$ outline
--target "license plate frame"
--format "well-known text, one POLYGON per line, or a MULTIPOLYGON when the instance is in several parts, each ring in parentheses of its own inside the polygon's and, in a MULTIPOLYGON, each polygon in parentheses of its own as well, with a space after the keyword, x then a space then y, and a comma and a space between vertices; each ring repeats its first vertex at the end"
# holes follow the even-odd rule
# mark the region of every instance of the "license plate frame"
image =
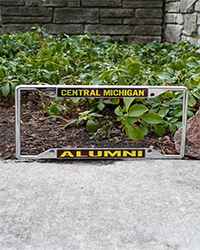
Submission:
POLYGON ((183 158, 185 154, 185 147, 187 123, 188 97, 188 89, 183 86, 113 86, 109 86, 101 85, 103 86, 81 85, 49 85, 18 85, 15 90, 15 125, 16 131, 15 130, 16 145, 16 157, 20 159, 112 159, 174 159, 183 158), (180 153, 177 155, 163 154, 151 148, 75 148, 51 148, 37 155, 22 155, 21 152, 20 123, 20 103, 21 91, 25 91, 23 90, 30 91, 36 90, 50 97, 63 97, 67 98, 72 97, 93 97, 97 98, 112 97, 122 98, 126 97, 145 98, 153 98, 162 94, 168 91, 183 91, 183 104, 182 127, 181 140, 180 153), (76 96, 71 96, 74 92, 76 96))

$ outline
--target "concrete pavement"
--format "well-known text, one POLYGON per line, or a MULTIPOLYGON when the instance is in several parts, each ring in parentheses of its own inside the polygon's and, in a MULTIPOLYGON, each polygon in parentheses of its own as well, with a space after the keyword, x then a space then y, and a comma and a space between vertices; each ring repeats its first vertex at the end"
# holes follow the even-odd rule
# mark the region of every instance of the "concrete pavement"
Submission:
POLYGON ((70 249, 93 250, 97 249, 113 250, 135 249, 142 250, 156 249, 200 250, 200 161, 172 160, 142 160, 140 161, 79 161, 66 163, 58 162, 47 163, 31 162, 0 161, 0 249, 35 249, 70 249))

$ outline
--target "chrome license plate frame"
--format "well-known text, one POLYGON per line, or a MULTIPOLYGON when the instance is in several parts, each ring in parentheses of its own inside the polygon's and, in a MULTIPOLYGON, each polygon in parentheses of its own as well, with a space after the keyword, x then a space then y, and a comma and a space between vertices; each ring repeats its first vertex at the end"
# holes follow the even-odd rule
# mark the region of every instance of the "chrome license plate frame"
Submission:
POLYGON ((183 158, 185 154, 185 147, 187 123, 188 97, 188 91, 187 87, 177 86, 107 86, 75 85, 77 86, 69 85, 18 85, 15 90, 15 123, 16 129, 15 133, 16 143, 16 157, 20 159, 112 159, 174 159, 183 158), (153 98, 162 94, 168 91, 183 91, 183 103, 182 128, 180 152, 178 155, 163 154, 153 149, 147 148, 75 148, 51 148, 37 155, 22 155, 21 153, 20 122, 21 124, 20 115, 20 103, 21 91, 38 91, 50 97, 63 97, 67 98, 72 97, 73 89, 76 94, 76 97, 93 97, 97 98, 112 97, 122 98, 126 97, 145 98, 153 98))

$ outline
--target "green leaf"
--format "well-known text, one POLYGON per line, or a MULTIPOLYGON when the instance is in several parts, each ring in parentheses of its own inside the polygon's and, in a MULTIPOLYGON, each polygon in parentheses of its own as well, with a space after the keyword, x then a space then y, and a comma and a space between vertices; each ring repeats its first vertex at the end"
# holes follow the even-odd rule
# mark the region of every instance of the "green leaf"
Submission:
MULTIPOLYGON (((36 23, 34 26, 37 30, 40 26, 40 25, 36 23)), ((34 29, 34 28, 33 27, 33 29, 34 29)))
POLYGON ((11 84, 11 88, 10 91, 13 97, 15 97, 15 89, 17 85, 17 84, 12 82, 11 84))
POLYGON ((177 122, 174 124, 178 129, 182 126, 182 122, 177 122))
POLYGON ((174 124, 170 124, 169 127, 170 132, 173 133, 176 131, 176 126, 174 124))
POLYGON ((112 100, 115 104, 119 104, 120 103, 120 99, 118 98, 112 98, 112 100))
POLYGON ((50 72, 49 71, 44 69, 43 71, 42 69, 43 75, 44 77, 49 80, 50 78, 50 72))
POLYGON ((169 110, 168 108, 161 108, 158 113, 161 117, 164 117, 168 114, 169 110))
POLYGON ((115 103, 111 100, 105 100, 103 101, 106 105, 107 104, 115 105, 115 103))
POLYGON ((174 69, 172 67, 168 67, 165 69, 169 72, 167 73, 174 74, 174 69))
POLYGON ((163 72, 159 72, 158 74, 157 72, 157 77, 158 75, 159 79, 164 80, 171 80, 171 76, 167 73, 163 72))
POLYGON ((197 103, 194 97, 193 96, 189 96, 188 100, 188 104, 190 107, 194 107, 196 104, 197 103))
POLYGON ((79 104, 77 103, 82 99, 78 97, 74 97, 72 103, 73 101, 73 105, 75 104, 79 104))
POLYGON ((165 134, 165 130, 162 126, 158 125, 155 125, 154 127, 155 133, 159 136, 163 136, 165 134))
POLYGON ((114 110, 116 111, 114 111, 117 116, 122 116, 120 117, 124 116, 122 110, 120 106, 119 106, 114 110))
POLYGON ((60 114, 59 113, 59 110, 53 103, 50 108, 50 110, 51 114, 56 115, 60 114))
POLYGON ((127 83, 124 77, 119 73, 118 74, 118 85, 127 85, 127 83))
POLYGON ((70 64, 68 60, 64 58, 60 57, 59 58, 61 62, 63 62, 64 65, 69 66, 70 66, 70 64))
POLYGON ((130 57, 126 59, 128 65, 135 65, 133 66, 138 65, 142 65, 142 62, 140 60, 130 57))
POLYGON ((122 121, 123 119, 123 118, 119 116, 118 118, 117 116, 117 121, 122 121))
POLYGON ((128 116, 131 117, 138 117, 145 113, 147 110, 148 112, 148 108, 146 106, 138 104, 136 104, 132 106, 131 107, 128 112, 128 116))
POLYGON ((0 50, 1 52, 4 46, 4 44, 2 40, 0 42, 0 50))
POLYGON ((163 119, 160 115, 152 113, 148 113, 140 116, 146 123, 151 124, 158 124, 163 122, 163 119))
POLYGON ((172 106, 182 105, 183 104, 183 100, 179 99, 174 99, 170 101, 169 100, 169 104, 172 106))
POLYGON ((103 117, 103 115, 96 113, 90 113, 90 116, 93 117, 103 117))
POLYGON ((97 128, 97 125, 95 121, 89 119, 87 122, 86 127, 88 132, 96 132, 97 128))
POLYGON ((183 113, 183 110, 181 109, 177 109, 176 111, 175 109, 173 116, 177 118, 182 117, 183 113))
POLYGON ((109 69, 111 70, 108 70, 103 73, 99 76, 101 80, 104 80, 105 78, 109 78, 107 79, 112 80, 112 78, 114 74, 114 70, 113 69, 109 69))
POLYGON ((153 109, 153 105, 152 107, 149 111, 149 113, 157 113, 159 111, 160 107, 161 106, 154 107, 153 109))
POLYGON ((194 74, 192 77, 193 80, 199 82, 200 77, 199 74, 194 74))
POLYGON ((8 96, 8 95, 10 92, 10 86, 8 82, 3 88, 2 86, 2 92, 4 96, 8 96))
POLYGON ((115 71, 114 73, 113 69, 110 73, 109 71, 108 77, 107 75, 108 81, 112 81, 115 71))
POLYGON ((187 114, 189 118, 195 115, 194 114, 193 112, 188 110, 188 113, 187 114))
POLYGON ((176 66, 174 67, 178 70, 184 69, 186 66, 186 64, 182 61, 184 60, 178 59, 177 59, 174 66, 176 66))
POLYGON ((178 118, 171 118, 169 119, 170 123, 174 123, 178 121, 178 118))
POLYGON ((127 122, 132 123, 136 123, 138 120, 138 118, 136 117, 130 117, 126 118, 127 122))
POLYGON ((200 93, 196 92, 194 92, 193 95, 194 96, 198 99, 200 99, 200 93))
POLYGON ((186 64, 188 67, 195 67, 200 66, 194 62, 190 62, 186 64))
POLYGON ((65 128, 70 125, 77 121, 76 119, 72 121, 71 121, 64 126, 64 128, 65 128))
POLYGON ((97 108, 102 111, 104 109, 105 105, 103 102, 99 102, 101 103, 98 103, 97 108))
POLYGON ((185 84, 184 85, 189 89, 190 89, 191 83, 191 79, 189 78, 188 80, 188 77, 185 81, 185 84))
POLYGON ((135 141, 139 141, 143 139, 144 138, 144 134, 141 130, 137 128, 133 125, 126 122, 124 123, 125 131, 126 133, 129 138, 135 141))
POLYGON ((149 133, 149 131, 147 127, 143 126, 141 128, 140 126, 140 130, 145 134, 143 135, 148 135, 149 133))
POLYGON ((125 105, 127 112, 131 104, 134 100, 136 98, 123 98, 123 101, 125 105))
POLYGON ((0 70, 0 81, 2 81, 4 79, 5 75, 4 71, 1 67, 0 70))

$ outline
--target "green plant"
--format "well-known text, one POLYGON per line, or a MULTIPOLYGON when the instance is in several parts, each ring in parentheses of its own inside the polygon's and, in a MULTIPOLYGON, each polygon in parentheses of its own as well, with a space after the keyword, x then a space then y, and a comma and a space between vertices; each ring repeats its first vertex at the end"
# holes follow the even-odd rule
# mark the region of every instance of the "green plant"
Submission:
POLYGON ((104 117, 101 115, 93 112, 92 114, 91 111, 84 111, 79 113, 79 117, 77 119, 73 120, 65 125, 65 128, 73 123, 77 122, 76 123, 76 125, 79 125, 82 121, 86 122, 86 127, 88 132, 96 132, 98 124, 97 119, 97 118, 104 117))
MULTIPOLYGON (((165 121, 161 124, 163 128, 167 129, 168 128, 171 133, 174 133, 177 129, 181 127, 182 124, 181 119, 183 114, 183 110, 182 106, 183 102, 183 94, 178 92, 167 92, 164 94, 144 101, 145 106, 150 104, 151 108, 150 107, 149 113, 158 113, 164 120, 165 121)), ((192 112, 196 110, 190 106, 188 108, 188 117, 191 117, 195 114, 192 112)), ((162 134, 163 133, 159 134, 162 135, 162 134)))
MULTIPOLYGON (((111 40, 107 43, 102 36, 94 34, 88 34, 70 37, 63 32, 55 36, 49 34, 37 24, 32 32, 16 33, 9 35, 4 33, 0 38, 0 90, 4 96, 8 96, 10 93, 14 96, 15 87, 20 84, 51 85, 57 84, 64 85, 142 85, 163 86, 161 85, 186 86, 189 90, 189 98, 188 117, 192 117, 200 105, 200 45, 196 44, 190 44, 187 40, 176 45, 159 43, 155 41, 149 44, 142 43, 125 45, 121 44, 122 40, 118 41, 111 40)), ((181 104, 182 100, 181 94, 167 93, 154 99, 152 98, 148 100, 140 99, 130 101, 129 97, 124 103, 125 107, 121 107, 116 110, 124 128, 130 138, 138 139, 154 130, 157 134, 162 135, 166 129, 173 133, 180 127, 182 112, 181 104), (147 115, 153 119, 153 114, 161 116, 164 122, 156 124, 151 124, 150 120, 144 121, 147 115), (135 117, 130 115, 134 105, 141 112, 147 108, 146 112, 135 117), (134 133, 139 134, 134 136, 134 133)), ((105 115, 105 111, 110 107, 115 108, 114 104, 119 106, 120 99, 116 98, 106 100, 93 98, 75 98, 71 99, 55 100, 44 105, 44 109, 48 111, 52 118, 58 118, 68 120, 74 110, 77 114, 85 106, 87 111, 104 115, 102 119, 106 120, 105 115)), ((96 124, 98 119, 93 117, 93 120, 96 124)))
POLYGON ((98 122, 97 130, 91 138, 94 139, 94 138, 99 139, 105 138, 107 136, 112 132, 113 124, 113 123, 109 118, 109 116, 105 116, 105 117, 99 119, 98 122))
POLYGON ((109 106, 107 105, 115 105, 117 104, 113 101, 115 100, 107 99, 102 99, 92 98, 88 98, 89 105, 89 109, 92 111, 99 111, 97 110, 101 111, 107 107, 109 106))
POLYGON ((120 105, 115 109, 115 113, 118 117, 117 120, 121 122, 126 133, 129 138, 135 141, 143 140, 144 134, 148 134, 149 130, 153 126, 156 133, 160 134, 164 134, 161 126, 157 126, 163 122, 163 120, 160 115, 153 113, 146 113, 150 110, 144 105, 140 104, 135 104, 131 106, 131 101, 127 100, 127 98, 124 98, 124 104, 126 105, 122 109, 120 105))

